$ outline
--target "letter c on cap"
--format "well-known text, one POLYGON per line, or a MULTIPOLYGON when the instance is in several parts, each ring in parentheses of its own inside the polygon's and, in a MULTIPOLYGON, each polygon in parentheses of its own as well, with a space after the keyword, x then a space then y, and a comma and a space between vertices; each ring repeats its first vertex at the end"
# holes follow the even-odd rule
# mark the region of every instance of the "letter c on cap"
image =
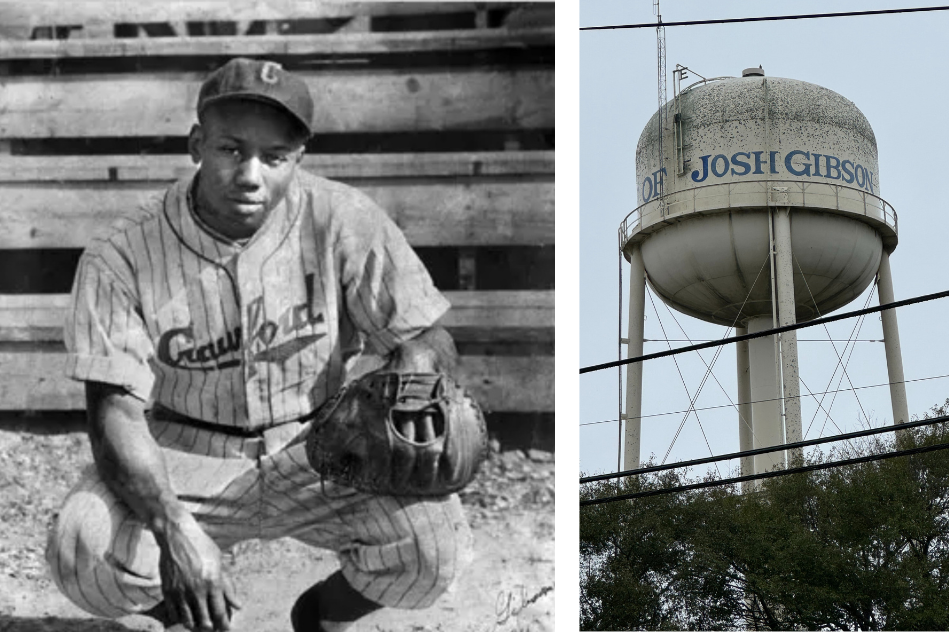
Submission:
POLYGON ((278 81, 278 76, 275 71, 282 69, 281 65, 275 62, 269 61, 265 61, 261 69, 260 78, 263 82, 270 84, 276 84, 278 81))

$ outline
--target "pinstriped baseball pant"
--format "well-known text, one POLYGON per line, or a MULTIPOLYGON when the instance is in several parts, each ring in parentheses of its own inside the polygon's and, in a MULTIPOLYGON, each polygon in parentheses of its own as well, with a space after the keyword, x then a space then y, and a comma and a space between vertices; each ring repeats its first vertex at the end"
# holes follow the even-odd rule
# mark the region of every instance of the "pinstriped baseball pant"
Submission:
MULTIPOLYGON (((223 551, 239 541, 253 538, 270 539, 291 536, 309 545, 337 551, 343 574, 353 588, 372 601, 394 608, 426 608, 442 594, 470 559, 471 535, 457 495, 434 499, 376 496, 320 480, 308 465, 301 434, 288 445, 254 459, 198 455, 163 447, 173 490, 223 551)), ((163 599, 158 567, 159 551, 153 535, 109 490, 92 465, 69 493, 49 537, 47 556, 53 577, 60 590, 82 609, 102 617, 116 617, 146 611, 163 599)))

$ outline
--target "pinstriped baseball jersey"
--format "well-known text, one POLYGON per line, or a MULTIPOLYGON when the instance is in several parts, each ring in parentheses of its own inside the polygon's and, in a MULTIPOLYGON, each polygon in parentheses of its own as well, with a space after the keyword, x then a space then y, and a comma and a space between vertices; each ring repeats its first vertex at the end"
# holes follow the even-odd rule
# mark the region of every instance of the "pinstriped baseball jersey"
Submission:
POLYGON ((352 188, 298 170, 285 197, 250 240, 242 244, 217 235, 201 223, 189 205, 193 180, 183 180, 170 187, 159 201, 119 222, 108 235, 94 243, 81 257, 66 325, 67 375, 75 379, 119 384, 141 400, 150 400, 182 415, 210 423, 255 430, 305 416, 340 388, 353 361, 363 351, 384 355, 437 320, 449 305, 434 287, 427 272, 392 221, 369 198, 352 188))

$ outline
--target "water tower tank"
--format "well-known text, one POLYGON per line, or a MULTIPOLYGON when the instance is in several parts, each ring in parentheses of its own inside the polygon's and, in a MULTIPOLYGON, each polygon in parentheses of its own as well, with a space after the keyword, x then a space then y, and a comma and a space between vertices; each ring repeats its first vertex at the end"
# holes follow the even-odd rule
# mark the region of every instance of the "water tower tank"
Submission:
MULTIPOLYGON (((852 102, 829 89, 799 80, 764 76, 763 69, 747 69, 741 78, 705 80, 677 93, 644 127, 636 152, 637 208, 625 218, 619 229, 620 248, 631 264, 628 356, 641 355, 645 282, 672 308, 706 321, 737 328, 739 334, 817 318, 854 300, 879 275, 880 302, 893 301, 888 256, 897 246, 897 219, 893 208, 881 198, 876 138, 866 118, 852 102)), ((796 335, 792 331, 777 338, 760 338, 738 346, 739 401, 755 405, 739 413, 742 450, 800 440, 800 411, 796 335)), ((883 312, 887 359, 895 422, 908 422, 895 312, 883 312)), ((626 469, 638 467, 642 364, 631 364, 627 374, 626 469)), ((754 472, 783 464, 784 456, 754 457, 754 472)))
POLYGON ((772 315, 770 268, 759 274, 768 257, 769 233, 767 207, 792 207, 791 230, 796 320, 809 320, 849 303, 868 287, 878 269, 882 250, 892 251, 897 242, 896 215, 881 198, 876 139, 867 120, 853 103, 831 90, 798 80, 753 75, 710 82, 685 90, 664 108, 662 137, 658 132, 659 112, 652 117, 640 137, 636 153, 638 209, 623 226, 624 249, 639 242, 650 285, 670 306, 698 318, 725 325, 744 324, 750 317, 772 315))

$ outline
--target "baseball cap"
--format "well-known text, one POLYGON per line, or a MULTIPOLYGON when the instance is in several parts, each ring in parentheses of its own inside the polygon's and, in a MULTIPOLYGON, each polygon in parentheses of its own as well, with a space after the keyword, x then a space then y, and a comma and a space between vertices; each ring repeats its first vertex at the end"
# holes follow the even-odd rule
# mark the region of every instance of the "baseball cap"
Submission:
POLYGON ((286 112, 304 126, 308 133, 312 133, 311 125, 313 116, 314 106, 308 87, 301 78, 283 69, 281 65, 272 61, 234 58, 213 72, 202 84, 199 94, 197 109, 199 115, 211 104, 222 101, 240 99, 253 100, 271 104, 286 112))

